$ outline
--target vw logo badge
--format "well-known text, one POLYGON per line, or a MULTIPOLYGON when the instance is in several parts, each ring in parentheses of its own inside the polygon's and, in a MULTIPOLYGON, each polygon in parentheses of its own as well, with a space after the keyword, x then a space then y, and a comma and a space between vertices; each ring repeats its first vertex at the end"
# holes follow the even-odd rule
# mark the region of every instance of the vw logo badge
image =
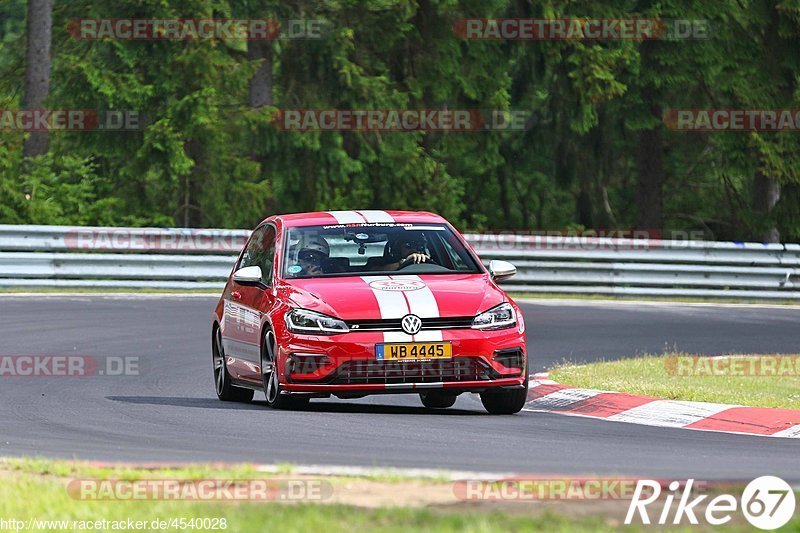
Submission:
POLYGON ((422 326, 422 321, 417 315, 409 314, 402 318, 401 323, 402 330, 406 333, 410 335, 414 335, 418 333, 422 326))

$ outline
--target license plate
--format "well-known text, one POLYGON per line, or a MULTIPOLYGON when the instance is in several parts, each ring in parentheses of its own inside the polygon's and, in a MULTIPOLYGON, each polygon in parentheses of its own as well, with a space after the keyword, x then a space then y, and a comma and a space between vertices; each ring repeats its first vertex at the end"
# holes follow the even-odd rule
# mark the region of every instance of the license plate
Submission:
POLYGON ((447 359, 452 358, 452 347, 451 343, 389 343, 376 345, 376 360, 397 360, 404 361, 438 359, 447 359))

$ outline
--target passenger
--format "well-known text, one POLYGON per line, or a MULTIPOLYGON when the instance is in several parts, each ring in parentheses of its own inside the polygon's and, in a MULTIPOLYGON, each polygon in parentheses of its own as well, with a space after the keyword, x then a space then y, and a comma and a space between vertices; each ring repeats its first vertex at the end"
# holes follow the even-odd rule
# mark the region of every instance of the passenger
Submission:
POLYGON ((297 255, 299 270, 293 272, 290 266, 290 273, 297 276, 314 276, 326 273, 323 268, 323 264, 329 259, 330 253, 330 247, 326 240, 318 236, 314 236, 306 240, 303 244, 297 255))

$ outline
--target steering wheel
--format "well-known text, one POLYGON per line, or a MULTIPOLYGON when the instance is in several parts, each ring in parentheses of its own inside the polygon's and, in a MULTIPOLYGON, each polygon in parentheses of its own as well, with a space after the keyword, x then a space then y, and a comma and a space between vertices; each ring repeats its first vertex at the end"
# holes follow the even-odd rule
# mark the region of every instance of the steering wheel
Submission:
POLYGON ((431 262, 431 258, 426 256, 424 260, 420 263, 416 263, 412 260, 410 260, 410 256, 399 263, 397 270, 400 270, 412 265, 417 265, 419 264, 431 262))

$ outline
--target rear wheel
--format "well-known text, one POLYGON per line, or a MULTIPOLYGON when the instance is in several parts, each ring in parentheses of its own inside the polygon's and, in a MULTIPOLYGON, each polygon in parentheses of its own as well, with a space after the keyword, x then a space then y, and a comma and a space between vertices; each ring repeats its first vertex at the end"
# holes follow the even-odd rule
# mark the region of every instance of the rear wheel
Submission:
POLYGON ((520 411, 524 406, 527 400, 529 380, 527 360, 526 362, 525 377, 523 388, 506 390, 488 391, 480 394, 481 401, 486 410, 491 414, 514 414, 520 411))
POLYGON ((452 407, 456 403, 457 396, 452 394, 445 394, 441 392, 436 391, 432 392, 420 392, 420 398, 423 404, 426 408, 439 409, 452 407))
POLYGON ((254 391, 233 386, 231 383, 231 378, 227 371, 226 360, 220 329, 218 326, 214 333, 212 344, 212 356, 215 382, 215 386, 218 398, 223 401, 246 402, 250 402, 254 395, 254 391))
POLYGON ((277 362, 277 345, 274 333, 271 329, 267 329, 264 335, 261 360, 262 376, 262 382, 265 393, 266 401, 268 406, 275 409, 300 409, 308 405, 309 399, 304 397, 297 397, 282 393, 282 387, 280 383, 277 362))

